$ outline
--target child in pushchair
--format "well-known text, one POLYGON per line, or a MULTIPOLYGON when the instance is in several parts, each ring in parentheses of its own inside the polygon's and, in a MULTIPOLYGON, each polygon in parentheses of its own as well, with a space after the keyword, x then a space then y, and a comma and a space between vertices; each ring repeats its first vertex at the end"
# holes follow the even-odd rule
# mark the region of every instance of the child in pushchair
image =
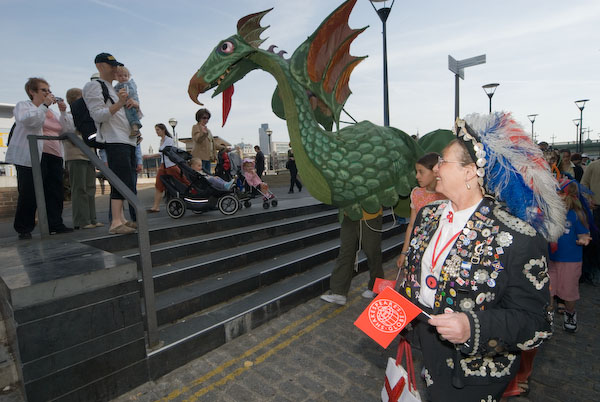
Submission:
POLYGON ((217 208, 225 215, 231 215, 236 213, 240 207, 240 200, 235 192, 236 187, 234 181, 225 182, 221 179, 196 171, 187 163, 192 157, 188 152, 172 147, 165 147, 162 152, 166 156, 179 167, 182 173, 188 180, 190 184, 186 184, 169 175, 165 175, 160 178, 165 185, 167 201, 167 214, 176 219, 182 217, 187 209, 191 209, 195 214, 217 208))
POLYGON ((252 159, 247 158, 243 160, 242 169, 242 174, 244 178, 245 184, 246 184, 260 193, 263 197, 263 208, 268 209, 269 207, 269 200, 273 207, 277 206, 277 201, 275 196, 269 189, 267 184, 263 182, 257 174, 254 167, 256 165, 252 159))

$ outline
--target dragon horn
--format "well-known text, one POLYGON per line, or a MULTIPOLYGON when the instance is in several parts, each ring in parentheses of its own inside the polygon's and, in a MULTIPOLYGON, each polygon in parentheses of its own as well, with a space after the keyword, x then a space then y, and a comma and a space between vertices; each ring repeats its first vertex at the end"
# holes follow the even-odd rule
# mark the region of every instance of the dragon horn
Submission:
POLYGON ((261 39, 260 36, 269 26, 265 27, 261 27, 260 24, 261 18, 273 9, 273 8, 260 12, 248 15, 242 18, 238 22, 237 27, 238 35, 242 37, 249 45, 257 49, 266 39, 261 39))

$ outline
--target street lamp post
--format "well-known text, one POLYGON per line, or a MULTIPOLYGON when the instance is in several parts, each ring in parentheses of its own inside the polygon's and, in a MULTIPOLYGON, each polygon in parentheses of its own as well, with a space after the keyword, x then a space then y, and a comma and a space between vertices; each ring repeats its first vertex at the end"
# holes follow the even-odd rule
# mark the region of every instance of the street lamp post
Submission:
POLYGON ((175 118, 172 118, 168 121, 173 130, 173 136, 175 141, 176 147, 178 142, 177 137, 175 130, 175 128, 178 122, 175 118))
POLYGON ((394 4, 395 0, 392 0, 391 6, 386 7, 386 0, 369 0, 380 19, 382 21, 383 29, 382 33, 383 37, 383 85, 384 101, 383 99, 384 107, 384 126, 389 126, 389 107, 388 84, 387 54, 387 46, 386 23, 388 17, 394 4), (375 7, 374 3, 382 3, 383 1, 384 6, 378 9, 375 7))
POLYGON ((494 94, 496 89, 499 85, 499 83, 492 83, 484 85, 482 87, 489 99, 489 113, 493 112, 492 111, 492 98, 494 94))
POLYGON ((531 122, 532 126, 532 130, 531 135, 532 140, 535 144, 534 131, 534 124, 536 117, 539 114, 531 114, 527 116, 531 122))
POLYGON ((272 131, 269 127, 265 131, 268 137, 268 160, 267 169, 268 173, 271 169, 270 169, 272 161, 271 148, 271 136, 273 132, 272 131))
POLYGON ((583 99, 581 100, 575 101, 576 106, 580 109, 580 116, 579 135, 578 148, 578 152, 583 152, 583 132, 582 134, 583 126, 582 115, 585 104, 590 99, 583 99))
POLYGON ((576 142, 575 140, 576 148, 576 152, 579 152, 579 140, 578 142, 579 136, 579 131, 580 119, 578 118, 572 120, 575 125, 576 127, 576 142))

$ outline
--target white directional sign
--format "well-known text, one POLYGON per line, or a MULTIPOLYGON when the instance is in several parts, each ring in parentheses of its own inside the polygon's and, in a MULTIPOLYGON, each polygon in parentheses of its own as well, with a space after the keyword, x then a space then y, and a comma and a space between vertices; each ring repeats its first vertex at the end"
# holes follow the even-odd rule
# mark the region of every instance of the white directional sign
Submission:
POLYGON ((450 71, 457 75, 462 79, 464 79, 464 68, 472 66, 486 63, 486 56, 485 54, 461 60, 455 60, 452 56, 448 55, 448 67, 450 71))

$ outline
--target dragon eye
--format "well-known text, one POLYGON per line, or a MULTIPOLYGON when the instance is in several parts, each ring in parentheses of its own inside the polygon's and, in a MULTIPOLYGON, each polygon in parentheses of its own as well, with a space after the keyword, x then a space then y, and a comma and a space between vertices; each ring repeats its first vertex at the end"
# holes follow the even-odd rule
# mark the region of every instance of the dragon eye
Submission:
POLYGON ((229 41, 225 41, 227 42, 223 42, 220 46, 219 49, 221 53, 230 54, 233 52, 235 47, 233 43, 229 41))

